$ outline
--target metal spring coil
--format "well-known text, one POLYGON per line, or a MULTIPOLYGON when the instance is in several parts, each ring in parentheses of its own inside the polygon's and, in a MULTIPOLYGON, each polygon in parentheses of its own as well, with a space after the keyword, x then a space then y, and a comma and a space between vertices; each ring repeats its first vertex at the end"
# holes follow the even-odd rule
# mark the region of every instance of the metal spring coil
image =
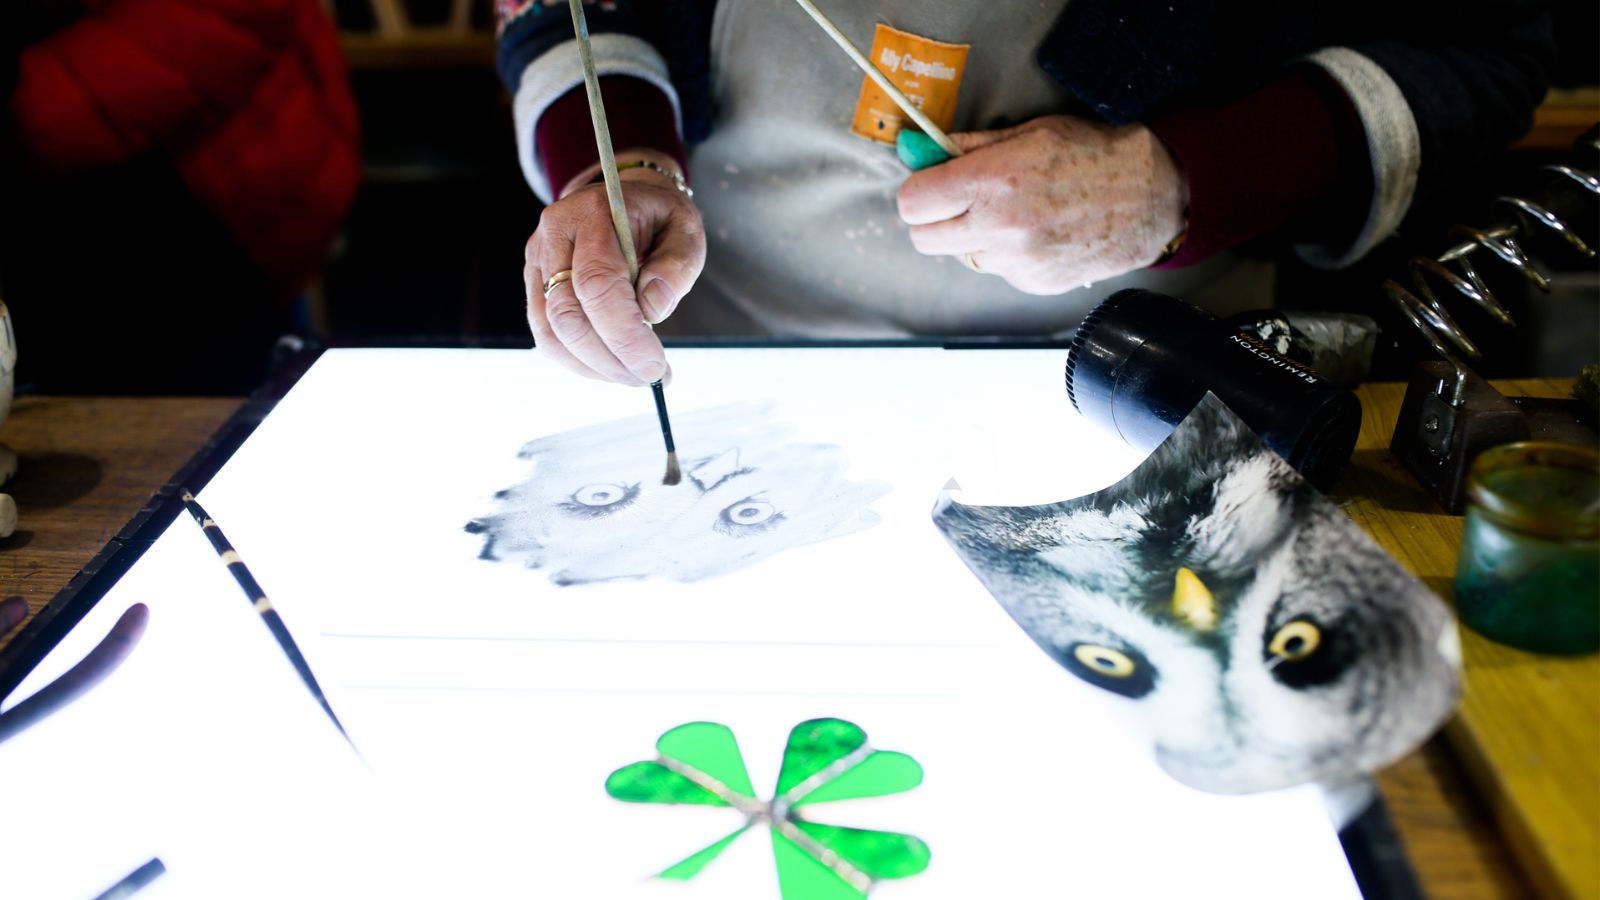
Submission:
MULTIPOLYGON (((1550 291, 1550 279, 1535 266, 1520 244, 1535 226, 1559 234, 1575 251, 1592 260, 1597 254, 1565 221, 1540 204, 1521 197, 1499 196, 1492 203, 1500 223, 1487 231, 1459 225, 1450 230, 1451 240, 1461 241, 1436 259, 1418 255, 1409 261, 1410 289, 1389 278, 1382 285, 1389 299, 1405 315, 1439 355, 1452 365, 1456 374, 1453 385, 1440 385, 1441 397, 1448 391, 1451 405, 1458 405, 1467 367, 1462 357, 1475 361, 1483 356, 1478 348, 1449 314, 1433 288, 1432 278, 1443 283, 1508 328, 1516 326, 1509 313, 1492 292, 1472 264, 1471 255, 1483 249, 1520 272, 1540 291, 1550 291)), ((1600 196, 1600 176, 1568 165, 1546 165, 1542 170, 1572 183, 1592 195, 1600 196)), ((1578 149, 1600 150, 1600 127, 1587 132, 1576 144, 1578 149)))

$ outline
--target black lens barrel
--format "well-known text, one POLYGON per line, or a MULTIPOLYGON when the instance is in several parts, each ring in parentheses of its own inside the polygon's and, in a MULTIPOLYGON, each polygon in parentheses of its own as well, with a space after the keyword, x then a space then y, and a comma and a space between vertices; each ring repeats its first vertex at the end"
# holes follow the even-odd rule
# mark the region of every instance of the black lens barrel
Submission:
POLYGON ((1069 350, 1065 380, 1072 404, 1084 416, 1115 433, 1129 445, 1148 452, 1160 444, 1208 392, 1214 393, 1263 439, 1265 443, 1320 489, 1329 487, 1352 455, 1360 428, 1361 406, 1354 394, 1327 381, 1306 366, 1279 355, 1262 342, 1185 301, 1146 290, 1130 289, 1111 295, 1084 319, 1069 350))

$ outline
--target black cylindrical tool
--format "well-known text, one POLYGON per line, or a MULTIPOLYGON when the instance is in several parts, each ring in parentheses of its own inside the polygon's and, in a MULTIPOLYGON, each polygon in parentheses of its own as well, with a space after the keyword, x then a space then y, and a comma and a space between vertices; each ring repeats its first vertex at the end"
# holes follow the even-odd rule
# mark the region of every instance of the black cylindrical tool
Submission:
POLYGON ((1350 458, 1359 432, 1362 408, 1354 394, 1334 385, 1304 365, 1277 354, 1258 338, 1244 333, 1187 302, 1150 291, 1131 289, 1114 293, 1084 319, 1070 347, 1066 367, 1066 386, 1073 406, 1087 418, 1114 432, 1130 445, 1148 452, 1160 444, 1208 392, 1215 394, 1280 455, 1313 484, 1326 490, 1350 458))

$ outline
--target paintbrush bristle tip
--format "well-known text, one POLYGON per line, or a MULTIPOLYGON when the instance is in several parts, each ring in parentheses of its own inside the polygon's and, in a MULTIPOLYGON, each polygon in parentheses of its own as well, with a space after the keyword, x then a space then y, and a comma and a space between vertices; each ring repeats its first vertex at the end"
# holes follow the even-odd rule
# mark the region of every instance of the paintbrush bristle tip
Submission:
POLYGON ((663 480, 663 484, 669 486, 680 484, 682 477, 679 462, 675 452, 669 452, 667 459, 667 465, 665 475, 663 480))

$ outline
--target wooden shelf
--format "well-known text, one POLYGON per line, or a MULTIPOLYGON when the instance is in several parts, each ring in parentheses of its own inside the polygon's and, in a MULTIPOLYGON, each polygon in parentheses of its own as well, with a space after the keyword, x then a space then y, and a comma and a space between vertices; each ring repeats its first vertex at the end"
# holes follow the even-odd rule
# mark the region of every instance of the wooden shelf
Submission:
POLYGON ((1535 113, 1534 125, 1529 134, 1512 146, 1512 151, 1567 151, 1580 134, 1600 121, 1600 86, 1571 89, 1552 90, 1535 113))
MULTIPOLYGON (((451 68, 493 68, 495 53, 495 37, 491 27, 474 27, 474 23, 492 22, 493 14, 488 0, 450 0, 446 16, 440 22, 414 23, 411 16, 412 10, 406 0, 366 0, 373 26, 371 31, 345 31, 341 33, 341 44, 351 70, 451 68)), ((333 13, 333 0, 323 0, 326 7, 333 13)))
POLYGON ((344 32, 341 37, 341 44, 349 67, 354 71, 414 68, 493 68, 495 55, 495 39, 491 32, 459 32, 443 28, 433 29, 411 29, 401 36, 344 32))

